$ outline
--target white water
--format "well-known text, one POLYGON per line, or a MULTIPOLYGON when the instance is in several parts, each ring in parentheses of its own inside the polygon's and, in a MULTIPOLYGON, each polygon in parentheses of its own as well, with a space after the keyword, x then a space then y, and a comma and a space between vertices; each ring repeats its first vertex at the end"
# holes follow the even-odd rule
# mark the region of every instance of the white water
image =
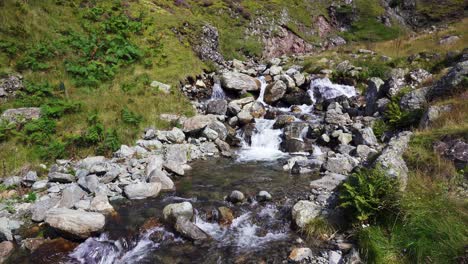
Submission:
POLYGON ((251 145, 248 145, 244 140, 242 149, 238 153, 238 161, 251 161, 255 160, 264 161, 272 161, 280 158, 285 156, 286 154, 280 151, 281 137, 282 132, 281 129, 273 129, 273 126, 276 120, 258 119, 255 120, 256 128, 251 138, 251 145))
POLYGON ((221 86, 220 80, 216 79, 212 88, 212 94, 210 99, 213 100, 226 99, 226 96, 224 91, 221 86))
POLYGON ((319 78, 311 81, 310 88, 308 92, 314 104, 316 100, 314 96, 314 92, 318 92, 322 98, 326 100, 333 99, 340 96, 346 96, 348 99, 357 95, 355 88, 353 86, 334 84, 327 78, 319 78))
MULTIPOLYGON (((196 225, 211 236, 215 240, 219 243, 220 246, 232 246, 236 247, 238 251, 243 251, 261 247, 270 242, 284 239, 288 237, 287 232, 275 231, 271 231, 262 236, 258 234, 260 227, 252 221, 254 217, 251 212, 247 212, 234 219, 232 223, 229 227, 223 227, 216 223, 211 223, 203 221, 200 217, 196 217, 196 225)), ((270 206, 263 209, 259 214, 260 217, 267 217, 266 221, 274 221, 273 217, 275 216, 277 209, 270 206)))
POLYGON ((143 259, 149 253, 160 246, 160 243, 153 242, 150 238, 152 234, 159 232, 163 234, 162 240, 172 239, 176 242, 184 241, 179 238, 175 238, 173 234, 161 227, 157 227, 149 230, 143 234, 135 241, 128 241, 124 239, 114 240, 110 240, 107 234, 103 234, 99 237, 93 237, 89 238, 78 246, 68 257, 75 262, 86 264, 110 264, 137 263, 143 259))
POLYGON ((260 81, 261 85, 259 97, 258 96, 257 101, 262 103, 262 104, 266 105, 266 103, 264 101, 264 96, 267 85, 267 83, 264 76, 261 76, 257 78, 260 81))

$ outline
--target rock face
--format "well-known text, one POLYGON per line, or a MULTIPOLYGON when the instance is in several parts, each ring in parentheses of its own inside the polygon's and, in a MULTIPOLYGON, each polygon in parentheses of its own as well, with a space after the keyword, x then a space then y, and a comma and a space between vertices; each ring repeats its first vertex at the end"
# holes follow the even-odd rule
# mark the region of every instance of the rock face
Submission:
POLYGON ((375 162, 375 165, 381 167, 389 177, 393 177, 398 179, 401 185, 401 187, 403 190, 406 186, 408 175, 408 169, 404 160, 402 156, 406 150, 412 134, 411 132, 402 132, 396 136, 397 137, 392 138, 386 148, 382 152, 375 162))
POLYGON ((230 72, 224 72, 221 77, 221 81, 222 87, 226 89, 240 92, 241 91, 257 91, 259 90, 261 85, 259 81, 256 79, 247 75, 242 73, 230 72))
POLYGON ((105 225, 105 217, 103 214, 91 212, 87 212, 69 209, 61 208, 55 208, 48 211, 46 217, 44 221, 52 227, 58 230, 77 237, 83 239, 102 231, 105 225))
POLYGON ((300 228, 304 228, 308 222, 312 220, 320 214, 320 207, 313 202, 305 200, 301 200, 294 205, 292 209, 292 217, 295 224, 300 228))
POLYGON ((264 47, 263 58, 272 58, 279 57, 286 54, 301 54, 309 52, 313 50, 313 46, 308 43, 304 40, 286 28, 280 26, 278 34, 271 38, 265 40, 264 43, 265 49, 264 47))
POLYGON ((141 183, 132 184, 125 186, 124 191, 125 195, 130 199, 143 199, 157 196, 161 190, 161 184, 157 182, 153 182, 149 183, 139 182, 141 183))
POLYGON ((219 43, 218 38, 219 40, 219 34, 217 28, 209 24, 203 26, 201 35, 199 38, 199 44, 194 47, 195 51, 202 60, 206 60, 216 62, 214 63, 223 64, 224 60, 223 56, 219 53, 218 49, 219 43))
POLYGON ((15 93, 19 90, 23 90, 24 86, 22 82, 23 77, 20 75, 12 75, 5 78, 1 78, 0 81, 0 99, 3 97, 11 97, 15 95, 15 93))
POLYGON ((41 114, 41 109, 36 107, 28 107, 30 108, 25 108, 9 109, 4 112, 3 113, 0 117, 0 119, 2 119, 6 120, 11 123, 23 123, 31 120, 35 120, 40 118, 41 114))

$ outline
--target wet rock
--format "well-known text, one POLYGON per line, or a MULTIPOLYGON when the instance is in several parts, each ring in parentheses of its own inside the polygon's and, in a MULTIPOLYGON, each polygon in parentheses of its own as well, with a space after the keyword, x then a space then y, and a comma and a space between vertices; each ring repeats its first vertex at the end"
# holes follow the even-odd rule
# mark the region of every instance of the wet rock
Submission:
POLYGON ((161 189, 162 191, 169 190, 173 190, 175 187, 174 183, 171 178, 170 179, 164 171, 155 169, 156 170, 153 170, 149 176, 149 182, 156 182, 161 184, 161 189))
POLYGON ((305 90, 296 90, 286 93, 281 99, 281 101, 284 102, 289 105, 302 105, 307 104, 305 105, 310 105, 313 103, 310 97, 305 90))
POLYGON ((61 199, 58 205, 59 208, 72 208, 74 204, 83 198, 86 194, 86 192, 81 189, 77 184, 72 184, 63 190, 61 199))
POLYGON ((302 139, 292 138, 287 138, 282 141, 280 146, 282 151, 290 153, 298 153, 305 152, 306 150, 307 145, 305 143, 302 139))
POLYGON ((188 219, 184 217, 178 217, 174 227, 176 231, 186 238, 187 238, 194 241, 206 240, 210 238, 208 234, 207 234, 201 229, 193 223, 188 219))
POLYGON ((403 190, 406 186, 408 175, 408 169, 404 160, 402 156, 406 150, 412 134, 411 132, 402 132, 391 139, 387 146, 382 152, 380 156, 376 159, 375 165, 381 167, 389 177, 397 178, 401 185, 401 187, 403 190))
POLYGON ((41 116, 41 109, 36 107, 28 107, 30 108, 25 108, 9 109, 3 112, 4 113, 0 116, 0 120, 1 119, 5 120, 11 123, 24 123, 31 120, 36 120, 40 118, 41 116))
POLYGON ((424 129, 428 127, 435 121, 444 113, 449 112, 453 109, 451 105, 433 105, 435 106, 430 106, 423 115, 420 121, 419 126, 420 129, 424 129))
POLYGON ((22 222, 14 220, 9 219, 5 217, 1 217, 0 220, 0 241, 6 241, 4 240, 10 241, 14 240, 13 239, 12 231, 15 230, 19 229, 22 223, 22 222))
POLYGON ((272 198, 271 194, 266 191, 260 191, 257 195, 257 200, 261 202, 265 201, 269 201, 273 199, 272 198))
POLYGON ((244 201, 245 199, 245 197, 243 193, 237 190, 235 190, 231 192, 231 193, 228 197, 228 201, 232 202, 233 203, 240 203, 244 201))
POLYGON ((263 117, 266 113, 265 107, 262 103, 258 102, 254 102, 250 108, 249 110, 251 115, 255 118, 259 118, 263 117))
POLYGON ((313 202, 305 200, 300 200, 302 201, 299 201, 293 206, 292 211, 292 217, 295 224, 300 228, 304 228, 308 222, 312 220, 319 215, 321 210, 320 207, 313 202))
POLYGON ((200 115, 192 117, 184 121, 183 126, 183 131, 187 133, 195 133, 200 131, 206 127, 206 126, 215 121, 217 121, 217 116, 213 115, 200 115))
POLYGON ((14 245, 12 242, 8 241, 4 241, 0 243, 0 263, 4 263, 14 251, 14 245))
POLYGON ((373 115, 377 110, 377 102, 380 88, 384 83, 382 79, 375 77, 373 77, 369 79, 367 88, 366 93, 366 107, 365 109, 366 115, 373 115))
POLYGON ((159 196, 158 195, 161 189, 161 184, 156 182, 149 183, 139 182, 141 183, 131 184, 124 187, 124 192, 127 197, 132 200, 137 199, 142 199, 159 196))
POLYGON ((299 160, 295 162, 291 170, 292 175, 293 174, 305 174, 310 173, 319 172, 322 166, 323 162, 319 160, 315 159, 311 159, 309 160, 299 160))
POLYGON ((292 250, 289 256, 289 260, 297 262, 304 262, 311 261, 313 257, 313 254, 311 249, 309 248, 296 248, 292 250))
POLYGON ((273 127, 275 129, 280 129, 291 123, 293 123, 296 119, 294 116, 290 115, 281 115, 277 117, 273 127))
POLYGON ((239 112, 237 116, 240 123, 244 125, 249 123, 252 122, 253 118, 253 117, 249 111, 246 111, 242 110, 244 111, 239 112))
POLYGON ((228 90, 239 91, 258 91, 260 88, 260 82, 256 79, 247 75, 242 73, 230 72, 226 72, 221 75, 221 81, 222 87, 228 90))
POLYGON ((293 167, 296 162, 296 161, 307 160, 307 157, 303 156, 296 156, 289 159, 288 159, 287 163, 283 166, 283 170, 286 171, 290 171, 293 167))
POLYGON ((75 176, 69 174, 57 172, 52 172, 48 174, 48 179, 50 182, 69 183, 75 181, 75 176))
POLYGON ((287 88, 286 84, 283 81, 279 80, 274 83, 267 86, 265 90, 265 92, 264 99, 266 103, 271 104, 281 99, 286 92, 287 88))
POLYGON ((231 209, 227 207, 219 207, 218 209, 220 217, 219 222, 221 225, 226 226, 230 226, 232 222, 234 219, 234 215, 231 209))
POLYGON ((175 203, 167 205, 164 207, 163 212, 164 220, 170 222, 174 223, 178 218, 184 218, 190 220, 192 219, 194 214, 192 204, 189 202, 183 202, 181 203, 175 203))
POLYGON ((45 222, 51 226, 59 231, 64 232, 83 239, 102 231, 105 225, 105 217, 103 214, 94 212, 87 212, 63 208, 53 208, 48 211, 45 220, 45 222))
POLYGON ((209 114, 221 115, 225 115, 227 111, 227 101, 225 100, 210 100, 207 105, 207 109, 206 113, 209 114))

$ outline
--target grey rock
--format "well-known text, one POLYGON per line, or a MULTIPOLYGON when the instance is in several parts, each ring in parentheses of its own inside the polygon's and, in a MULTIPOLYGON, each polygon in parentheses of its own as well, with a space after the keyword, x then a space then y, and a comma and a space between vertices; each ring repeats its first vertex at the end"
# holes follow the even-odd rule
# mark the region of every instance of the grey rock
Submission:
POLYGON ((10 176, 12 177, 5 178, 3 181, 3 185, 6 187, 19 186, 21 184, 22 180, 22 178, 17 176, 10 176))
POLYGON ((218 64, 224 64, 224 59, 218 50, 219 44, 219 33, 216 27, 211 25, 207 24, 202 27, 201 34, 198 36, 197 43, 194 47, 195 51, 202 60, 207 61, 212 61, 218 64))
POLYGON ((90 211, 97 212, 101 213, 105 215, 114 213, 115 211, 113 207, 109 202, 108 198, 106 194, 102 192, 98 192, 92 200, 91 200, 89 208, 90 211))
POLYGON ((408 76, 409 82, 412 87, 415 87, 419 85, 432 78, 432 74, 427 71, 423 69, 416 69, 414 70, 409 72, 408 76))
POLYGON ((378 153, 376 150, 369 147, 365 145, 358 145, 356 149, 356 153, 358 157, 360 157, 363 161, 367 161, 370 160, 378 154, 378 153))
POLYGON ((427 103, 427 95, 430 89, 430 87, 424 87, 422 88, 416 89, 406 94, 401 98, 400 103, 401 108, 408 111, 420 109, 424 108, 427 103))
POLYGON ((156 170, 153 170, 149 176, 149 182, 156 182, 161 184, 161 189, 162 191, 167 190, 171 190, 175 189, 175 186, 173 181, 167 175, 164 171, 155 169, 156 170))
POLYGON ((227 127, 221 122, 219 121, 215 121, 211 123, 210 123, 207 127, 217 132, 218 136, 218 138, 224 141, 227 137, 228 135, 228 131, 227 127))
POLYGON ((162 148, 163 146, 163 144, 158 140, 155 139, 151 140, 138 140, 136 143, 137 145, 146 148, 144 149, 153 150, 157 150, 162 148))
POLYGON ((271 194, 266 191, 260 191, 257 195, 257 200, 260 201, 271 201, 272 199, 272 198, 271 194))
POLYGON ((81 200, 76 203, 75 203, 74 207, 77 209, 87 211, 89 210, 91 205, 91 201, 89 200, 81 200))
POLYGON ((233 203, 239 203, 244 201, 245 197, 243 193, 237 190, 235 190, 231 192, 231 193, 228 197, 228 201, 229 201, 233 203))
POLYGON ((302 73, 298 72, 296 73, 292 76, 296 84, 296 86, 300 87, 301 86, 305 83, 306 80, 304 75, 302 73))
POLYGON ((184 121, 183 126, 183 131, 187 133, 195 133, 200 131, 206 127, 206 126, 215 121, 217 121, 217 116, 213 115, 200 115, 192 117, 184 121))
POLYGON ((341 183, 347 179, 347 176, 341 174, 333 173, 325 173, 325 175, 319 179, 315 180, 310 183, 310 187, 314 189, 316 189, 325 190, 329 192, 334 191, 341 183))
POLYGON ((283 71, 281 70, 283 70, 281 66, 276 65, 272 65, 269 70, 269 74, 273 76, 278 75, 283 71))
POLYGON ((152 155, 148 157, 148 160, 146 168, 146 176, 149 177, 150 177, 151 173, 155 170, 161 171, 163 167, 164 160, 163 160, 162 156, 158 155, 152 155))
POLYGON ((115 157, 122 158, 128 158, 134 156, 136 152, 133 148, 126 145, 121 145, 120 149, 115 153, 115 157))
POLYGON ((465 60, 456 64, 455 66, 451 68, 447 74, 445 75, 431 87, 427 95, 427 100, 433 100, 437 98, 442 96, 446 96, 450 95, 454 93, 458 90, 465 90, 467 89, 466 85, 464 88, 463 81, 467 79, 468 73, 468 60, 465 60))
POLYGON ((94 212, 87 212, 63 208, 53 208, 48 211, 46 215, 45 222, 54 228, 62 232, 84 239, 94 234, 98 233, 102 231, 105 225, 105 217, 103 214, 94 212))
POLYGON ((194 241, 206 240, 210 238, 205 232, 189 220, 185 218, 181 217, 177 219, 175 226, 175 230, 179 233, 184 237, 194 241))
POLYGON ((93 157, 88 157, 84 159, 82 159, 79 163, 78 161, 77 167, 84 169, 89 170, 94 164, 103 162, 107 159, 103 156, 91 156, 93 157))
POLYGON ((22 178, 22 184, 28 187, 31 187, 38 179, 37 172, 33 171, 28 171, 26 175, 22 178))
POLYGON ((124 192, 127 197, 132 200, 137 199, 143 199, 152 197, 156 197, 159 193, 161 189, 161 184, 156 182, 146 183, 141 182, 139 183, 131 184, 124 187, 124 192))
POLYGON ((227 102, 228 101, 220 99, 222 100, 210 100, 207 105, 207 108, 206 113, 209 114, 221 115, 225 115, 227 111, 227 102))
POLYGON ((327 161, 324 166, 327 171, 334 173, 343 174, 347 174, 351 172, 358 164, 357 160, 345 154, 336 154, 335 156, 329 157, 328 157, 327 161))
POLYGON ((321 210, 319 206, 313 202, 305 200, 300 200, 302 201, 299 201, 293 206, 292 211, 292 218, 297 227, 301 228, 305 227, 307 223, 315 218, 319 215, 321 210))
POLYGON ((293 174, 303 174, 310 173, 319 172, 322 166, 323 162, 317 159, 311 159, 309 160, 299 160, 295 162, 291 170, 292 175, 293 174))
POLYGON ((163 214, 164 220, 170 223, 174 224, 176 220, 180 218, 184 218, 188 220, 192 219, 194 214, 192 204, 189 202, 183 202, 181 203, 176 203, 170 204, 164 207, 163 212, 163 214))
POLYGON ((48 174, 48 179, 50 182, 69 183, 75 181, 75 176, 69 174, 57 172, 52 172, 48 174))
POLYGON ((449 36, 445 36, 440 39, 439 42, 440 45, 451 45, 460 40, 460 37, 455 35, 451 35, 449 36))
POLYGON ((203 130, 202 135, 202 136, 206 137, 208 139, 213 141, 214 140, 218 138, 218 133, 212 129, 208 127, 207 127, 203 130))
POLYGON ((164 157, 165 157, 166 162, 170 162, 178 164, 186 164, 188 161, 187 152, 188 154, 188 145, 184 144, 172 144, 174 145, 170 145, 166 146, 165 153, 164 157))
POLYGON ((286 92, 287 88, 286 84, 283 81, 279 80, 272 84, 268 85, 265 90, 265 92, 264 99, 266 103, 271 104, 277 101, 283 97, 286 92))
POLYGON ((32 215, 31 219, 36 222, 41 222, 45 220, 46 214, 48 210, 54 207, 59 203, 60 199, 59 197, 51 197, 46 199, 38 201, 33 204, 30 209, 32 215))
POLYGON ((369 79, 367 88, 366 93, 366 107, 365 109, 366 115, 373 115, 377 110, 377 102, 380 88, 384 83, 382 79, 375 77, 373 77, 369 79))
POLYGON ((47 190, 48 193, 58 193, 62 190, 61 189, 59 185, 54 185, 49 188, 47 190))
POLYGON ((0 116, 0 120, 1 119, 5 120, 11 123, 24 123, 31 120, 36 120, 40 118, 41 116, 41 109, 37 107, 28 107, 30 108, 25 108, 9 109, 3 112, 4 113, 0 116))
POLYGON ((377 145, 378 143, 378 141, 371 127, 364 127, 366 128, 359 129, 355 129, 354 132, 354 142, 359 145, 360 144, 371 146, 377 145))
POLYGON ((260 88, 260 82, 256 79, 245 74, 233 72, 226 72, 221 75, 221 81, 222 87, 229 90, 240 91, 258 91, 260 88))
POLYGON ((4 241, 0 243, 0 263, 5 263, 5 262, 14 251, 15 249, 13 242, 8 241, 4 241))
POLYGON ((419 126, 420 129, 424 129, 427 128, 435 121, 444 113, 449 112, 453 109, 451 105, 433 105, 435 106, 430 106, 423 115, 420 121, 419 126))
POLYGON ((74 204, 83 198, 86 194, 86 192, 81 189, 77 184, 72 184, 64 189, 62 195, 61 199, 57 207, 62 208, 72 208, 74 204))
POLYGON ((341 264, 342 262, 342 255, 341 251, 329 251, 329 264, 341 264))
POLYGON ((171 87, 170 85, 162 83, 163 82, 156 81, 152 81, 150 85, 152 87, 156 88, 160 91, 167 94, 170 93, 171 87))
POLYGON ((247 124, 253 121, 253 117, 249 111, 245 111, 243 110, 237 114, 238 121, 242 124, 247 124))
POLYGON ((15 230, 19 229, 22 224, 22 222, 14 220, 9 219, 5 217, 1 217, 0 220, 0 241, 6 241, 4 240, 10 241, 14 240, 13 239, 12 231, 15 230))
POLYGON ((260 118, 264 116, 266 112, 265 106, 260 102, 254 102, 250 108, 249 110, 251 115, 255 118, 260 118))
POLYGON ((36 181, 32 186, 32 190, 35 191, 41 191, 46 189, 47 187, 48 180, 39 180, 41 181, 36 181))
POLYGON ((386 98, 381 98, 377 100, 376 105, 378 112, 382 114, 386 112, 388 108, 388 104, 391 102, 390 99, 386 98))
POLYGON ((173 143, 177 143, 179 144, 184 142, 185 140, 185 136, 184 132, 180 129, 176 127, 173 128, 173 129, 166 134, 166 138, 171 142, 173 143))

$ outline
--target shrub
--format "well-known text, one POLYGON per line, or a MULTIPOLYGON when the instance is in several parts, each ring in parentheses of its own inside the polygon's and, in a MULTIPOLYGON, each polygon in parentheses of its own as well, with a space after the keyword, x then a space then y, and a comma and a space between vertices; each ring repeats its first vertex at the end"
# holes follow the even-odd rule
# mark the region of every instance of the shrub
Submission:
POLYGON ((398 211, 398 196, 399 192, 398 183, 396 179, 388 177, 381 168, 367 169, 363 168, 352 174, 343 185, 343 189, 340 196, 340 206, 349 210, 350 215, 353 221, 362 222, 373 222, 383 218, 386 216, 394 214, 398 211))
POLYGON ((121 112, 121 116, 124 123, 132 125, 137 126, 143 121, 143 116, 139 114, 135 113, 131 111, 127 108, 123 108, 121 112))
POLYGON ((102 141, 97 150, 98 153, 104 155, 109 154, 116 151, 120 148, 121 144, 119 137, 116 131, 112 129, 108 129, 105 133, 103 141, 102 141))
POLYGON ((405 129, 419 125, 419 120, 420 120, 423 113, 423 110, 406 111, 402 110, 399 104, 401 96, 394 96, 391 100, 387 107, 387 109, 384 115, 387 120, 388 124, 394 129, 405 129))
POLYGON ((381 139, 385 132, 389 129, 387 124, 386 124, 384 120, 380 119, 379 119, 374 123, 372 128, 375 135, 378 139, 381 139))
POLYGON ((0 118, 0 142, 6 141, 7 140, 13 135, 16 128, 15 124, 13 123, 11 123, 5 120, 1 120, 0 118))

